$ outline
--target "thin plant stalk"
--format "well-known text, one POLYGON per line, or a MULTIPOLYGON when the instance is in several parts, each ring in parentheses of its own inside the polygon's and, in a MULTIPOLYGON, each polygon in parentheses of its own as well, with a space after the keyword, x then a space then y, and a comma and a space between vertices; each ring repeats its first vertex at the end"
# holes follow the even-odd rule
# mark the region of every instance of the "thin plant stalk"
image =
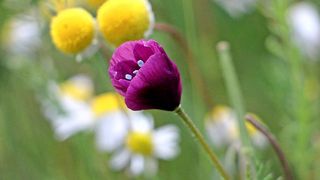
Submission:
POLYGON ((205 84, 204 79, 200 73, 200 69, 197 64, 195 60, 194 55, 187 42, 183 35, 176 28, 169 24, 165 23, 156 23, 155 25, 155 29, 162 32, 166 33, 177 43, 184 53, 186 57, 187 67, 188 67, 190 76, 196 87, 200 93, 203 101, 206 105, 209 108, 213 106, 213 98, 209 95, 211 94, 206 85, 205 84))
POLYGON ((190 118, 184 111, 181 107, 180 105, 174 112, 176 112, 179 116, 183 122, 189 129, 192 133, 196 139, 200 144, 206 152, 209 155, 210 159, 218 171, 225 180, 229 180, 230 178, 226 171, 218 159, 216 155, 211 149, 210 147, 201 133, 190 118))
MULTIPOLYGON (((227 42, 220 42, 217 46, 218 53, 220 61, 221 67, 225 81, 227 90, 232 106, 235 110, 238 121, 238 125, 240 132, 241 148, 241 152, 250 164, 250 173, 251 177, 256 178, 255 171, 255 164, 252 158, 253 152, 244 120, 245 110, 244 104, 240 87, 231 57, 229 45, 227 42)), ((240 168, 245 172, 239 173, 243 175, 242 179, 246 179, 247 171, 247 165, 244 167, 240 168)))
POLYGON ((239 123, 240 134, 241 140, 244 146, 250 146, 250 142, 248 136, 248 135, 243 118, 245 114, 245 110, 243 101, 240 88, 235 70, 232 61, 230 53, 229 44, 226 42, 220 42, 217 46, 217 48, 221 65, 222 70, 225 81, 228 94, 233 108, 235 109, 239 123))
POLYGON ((267 130, 262 124, 251 115, 246 115, 245 119, 250 123, 267 138, 275 152, 279 160, 284 173, 285 179, 288 180, 293 180, 293 176, 287 159, 279 144, 276 139, 272 134, 272 133, 267 130))

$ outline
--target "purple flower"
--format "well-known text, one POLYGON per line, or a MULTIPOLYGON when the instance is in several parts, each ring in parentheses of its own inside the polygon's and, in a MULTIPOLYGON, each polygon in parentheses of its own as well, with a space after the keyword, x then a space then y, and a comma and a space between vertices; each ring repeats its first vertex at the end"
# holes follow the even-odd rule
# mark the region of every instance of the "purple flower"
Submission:
POLYGON ((182 89, 181 84, 180 75, 176 65, 171 61, 164 50, 156 41, 152 40, 147 41, 143 40, 133 41, 124 43, 116 49, 110 62, 109 73, 113 85, 120 94, 125 97, 125 102, 128 107, 133 110, 158 109, 172 111, 179 106, 180 102, 182 89))

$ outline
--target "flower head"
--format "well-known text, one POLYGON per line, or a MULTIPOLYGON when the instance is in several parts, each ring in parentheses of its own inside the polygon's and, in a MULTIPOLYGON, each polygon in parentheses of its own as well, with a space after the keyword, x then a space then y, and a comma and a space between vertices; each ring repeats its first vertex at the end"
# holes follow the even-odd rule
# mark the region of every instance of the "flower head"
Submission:
POLYGON ((125 102, 128 107, 133 110, 154 109, 158 109, 172 111, 179 106, 182 91, 180 75, 176 65, 171 61, 161 46, 156 41, 152 40, 146 41, 140 40, 136 41, 126 42, 116 49, 110 62, 109 73, 113 85, 119 93, 125 97, 125 102))
MULTIPOLYGON (((52 124, 57 138, 60 140, 64 140, 82 131, 88 132, 93 130, 95 134, 97 147, 101 151, 107 151, 109 152, 120 146, 127 132, 129 119, 123 111, 123 101, 119 95, 115 93, 104 93, 94 97, 91 96, 92 88, 90 79, 84 76, 76 76, 58 86, 50 86, 51 93, 54 97, 57 103, 54 103, 50 101, 43 101, 45 114, 52 124), (54 105, 56 104, 60 107, 54 105)), ((128 114, 132 114, 134 112, 127 112, 128 114)))
POLYGON ((51 22, 51 35, 53 42, 58 49, 65 53, 71 54, 75 54, 80 52, 86 49, 92 42, 94 38, 95 32, 95 22, 92 16, 88 12, 81 8, 69 8, 58 12, 57 16, 54 17, 51 22))
MULTIPOLYGON (((213 143, 217 146, 228 146, 238 144, 240 140, 239 133, 238 125, 238 121, 235 114, 232 109, 226 106, 216 106, 206 118, 206 128, 209 136, 213 143)), ((267 144, 267 140, 262 133, 259 132, 251 123, 245 122, 246 127, 252 142, 255 146, 263 148, 267 144)))
POLYGON ((89 77, 82 75, 78 75, 73 77, 59 85, 55 83, 51 83, 49 86, 49 91, 48 93, 52 96, 50 100, 46 99, 42 100, 44 112, 45 116, 49 119, 53 126, 55 133, 56 137, 60 140, 64 140, 68 138, 74 134, 81 131, 87 130, 92 128, 94 124, 94 117, 89 104, 87 102, 92 95, 93 91, 93 85, 91 80, 89 77))
MULTIPOLYGON (((123 169, 128 166, 130 171, 133 175, 138 175, 144 172, 151 174, 155 173, 157 169, 157 159, 161 159, 168 160, 174 158, 178 154, 179 150, 178 145, 179 135, 177 127, 172 125, 168 125, 161 127, 157 129, 153 129, 153 121, 151 116, 147 116, 139 112, 135 112, 130 115, 131 128, 127 131, 122 141, 122 144, 118 150, 111 159, 110 164, 112 168, 118 170, 123 169)), ((108 138, 114 138, 112 136, 108 138)))
POLYGON ((127 41, 142 39, 150 34, 153 28, 154 22, 154 17, 151 8, 151 6, 147 0, 107 0, 99 9, 97 14, 97 18, 100 30, 103 34, 106 40, 112 45, 117 46, 127 41))
POLYGON ((24 55, 22 56, 31 55, 40 46, 41 42, 40 34, 41 35, 41 28, 42 19, 38 17, 38 12, 33 9, 23 14, 19 14, 10 19, 5 25, 0 37, 4 44, 6 45, 9 52, 15 55, 24 55))
POLYGON ((94 97, 91 102, 91 109, 94 115, 96 123, 95 129, 96 137, 97 148, 101 151, 105 151, 110 152, 117 148, 122 144, 121 140, 124 138, 128 128, 129 120, 126 114, 132 114, 132 112, 126 111, 122 97, 115 93, 104 93, 94 97))
POLYGON ((295 42, 305 55, 312 59, 316 59, 320 55, 319 51, 320 47, 320 16, 315 6, 309 3, 304 2, 300 2, 295 4, 291 6, 288 12, 288 21, 291 26, 293 33, 293 38, 295 42))

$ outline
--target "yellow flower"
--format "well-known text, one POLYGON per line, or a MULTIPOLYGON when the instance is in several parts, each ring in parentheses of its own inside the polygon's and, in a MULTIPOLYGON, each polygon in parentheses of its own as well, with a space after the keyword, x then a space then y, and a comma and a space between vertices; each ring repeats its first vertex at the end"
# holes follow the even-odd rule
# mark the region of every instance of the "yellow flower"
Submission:
POLYGON ((87 48, 91 44, 94 37, 95 31, 95 23, 93 18, 88 12, 81 8, 68 8, 70 9, 65 9, 61 11, 52 19, 51 24, 51 36, 54 43, 56 47, 60 50, 65 53, 75 54, 80 52, 87 48))
POLYGON ((154 21, 154 17, 151 8, 151 6, 147 0, 107 0, 99 9, 97 15, 97 22, 98 20, 100 30, 103 34, 106 40, 112 45, 117 46, 127 41, 141 39, 147 36, 151 33, 153 27, 154 21))
POLYGON ((96 116, 98 117, 106 113, 114 111, 121 110, 121 108, 125 107, 123 99, 118 94, 114 93, 105 93, 95 97, 92 101, 92 109, 96 116))

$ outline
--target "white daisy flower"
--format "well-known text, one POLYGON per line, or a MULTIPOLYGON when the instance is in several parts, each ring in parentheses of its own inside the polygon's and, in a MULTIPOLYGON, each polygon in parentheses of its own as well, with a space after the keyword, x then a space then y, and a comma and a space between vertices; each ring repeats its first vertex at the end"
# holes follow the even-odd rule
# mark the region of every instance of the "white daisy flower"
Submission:
POLYGON ((230 16, 234 17, 238 17, 251 11, 256 4, 256 1, 258 0, 215 0, 215 2, 223 8, 230 16))
POLYGON ((41 31, 42 29, 41 20, 36 10, 30 10, 30 11, 16 15, 14 16, 5 23, 4 27, 1 32, 1 42, 7 50, 6 52, 9 56, 10 60, 7 61, 8 66, 12 68, 18 68, 20 67, 34 58, 35 54, 41 45, 41 31))
POLYGON ((120 146, 122 142, 121 142, 124 138, 129 126, 129 114, 134 113, 126 108, 122 97, 115 93, 104 93, 93 98, 91 102, 91 107, 95 117, 96 126, 95 127, 96 138, 97 148, 101 151, 105 151, 110 152, 114 150, 120 146))
MULTIPOLYGON (((205 126, 210 139, 211 139, 212 143, 218 147, 233 146, 231 145, 239 144, 240 140, 238 125, 238 121, 235 114, 231 108, 224 106, 216 106, 212 111, 206 118, 205 122, 205 126)), ((256 147, 263 148, 268 144, 266 137, 254 127, 254 126, 247 122, 245 122, 248 132, 252 142, 256 147)))
POLYGON ((81 75, 77 75, 68 80, 60 85, 53 83, 49 84, 49 90, 51 97, 50 96, 51 101, 44 101, 43 104, 44 109, 44 113, 49 120, 52 124, 54 128, 56 136, 59 140, 64 140, 68 138, 77 132, 93 128, 94 122, 94 116, 91 109, 90 104, 88 104, 88 101, 91 97, 93 93, 93 85, 91 80, 87 76, 81 75))
POLYGON ((319 57, 320 41, 320 17, 318 12, 316 8, 312 4, 305 2, 301 2, 295 4, 291 6, 288 12, 288 22, 292 29, 292 34, 295 41, 297 45, 302 51, 306 55, 311 59, 315 59, 319 57))
POLYGON ((87 77, 82 75, 78 75, 63 83, 59 86, 54 84, 50 88, 53 95, 53 99, 57 100, 58 107, 51 102, 46 102, 44 107, 46 116, 50 119, 53 125, 56 136, 59 140, 64 140, 81 131, 92 131, 95 133, 96 137, 97 148, 102 151, 106 151, 110 152, 120 145, 128 129, 128 118, 126 113, 133 113, 125 108, 123 100, 120 96, 115 93, 106 93, 93 97, 92 98, 93 90, 93 86, 91 80, 87 77), (115 137, 114 134, 118 134, 115 137), (113 137, 115 138, 108 138, 113 137))
POLYGON ((119 170, 127 168, 131 174, 135 176, 140 174, 144 172, 147 174, 151 175, 156 173, 158 167, 157 160, 158 159, 168 160, 173 158, 179 153, 178 142, 179 138, 178 127, 171 125, 167 125, 157 129, 153 129, 153 120, 151 116, 146 116, 139 112, 129 113, 130 122, 130 126, 125 135, 115 133, 108 138, 120 138, 114 136, 120 136, 123 138, 122 143, 113 156, 110 162, 110 166, 115 170, 119 170))

